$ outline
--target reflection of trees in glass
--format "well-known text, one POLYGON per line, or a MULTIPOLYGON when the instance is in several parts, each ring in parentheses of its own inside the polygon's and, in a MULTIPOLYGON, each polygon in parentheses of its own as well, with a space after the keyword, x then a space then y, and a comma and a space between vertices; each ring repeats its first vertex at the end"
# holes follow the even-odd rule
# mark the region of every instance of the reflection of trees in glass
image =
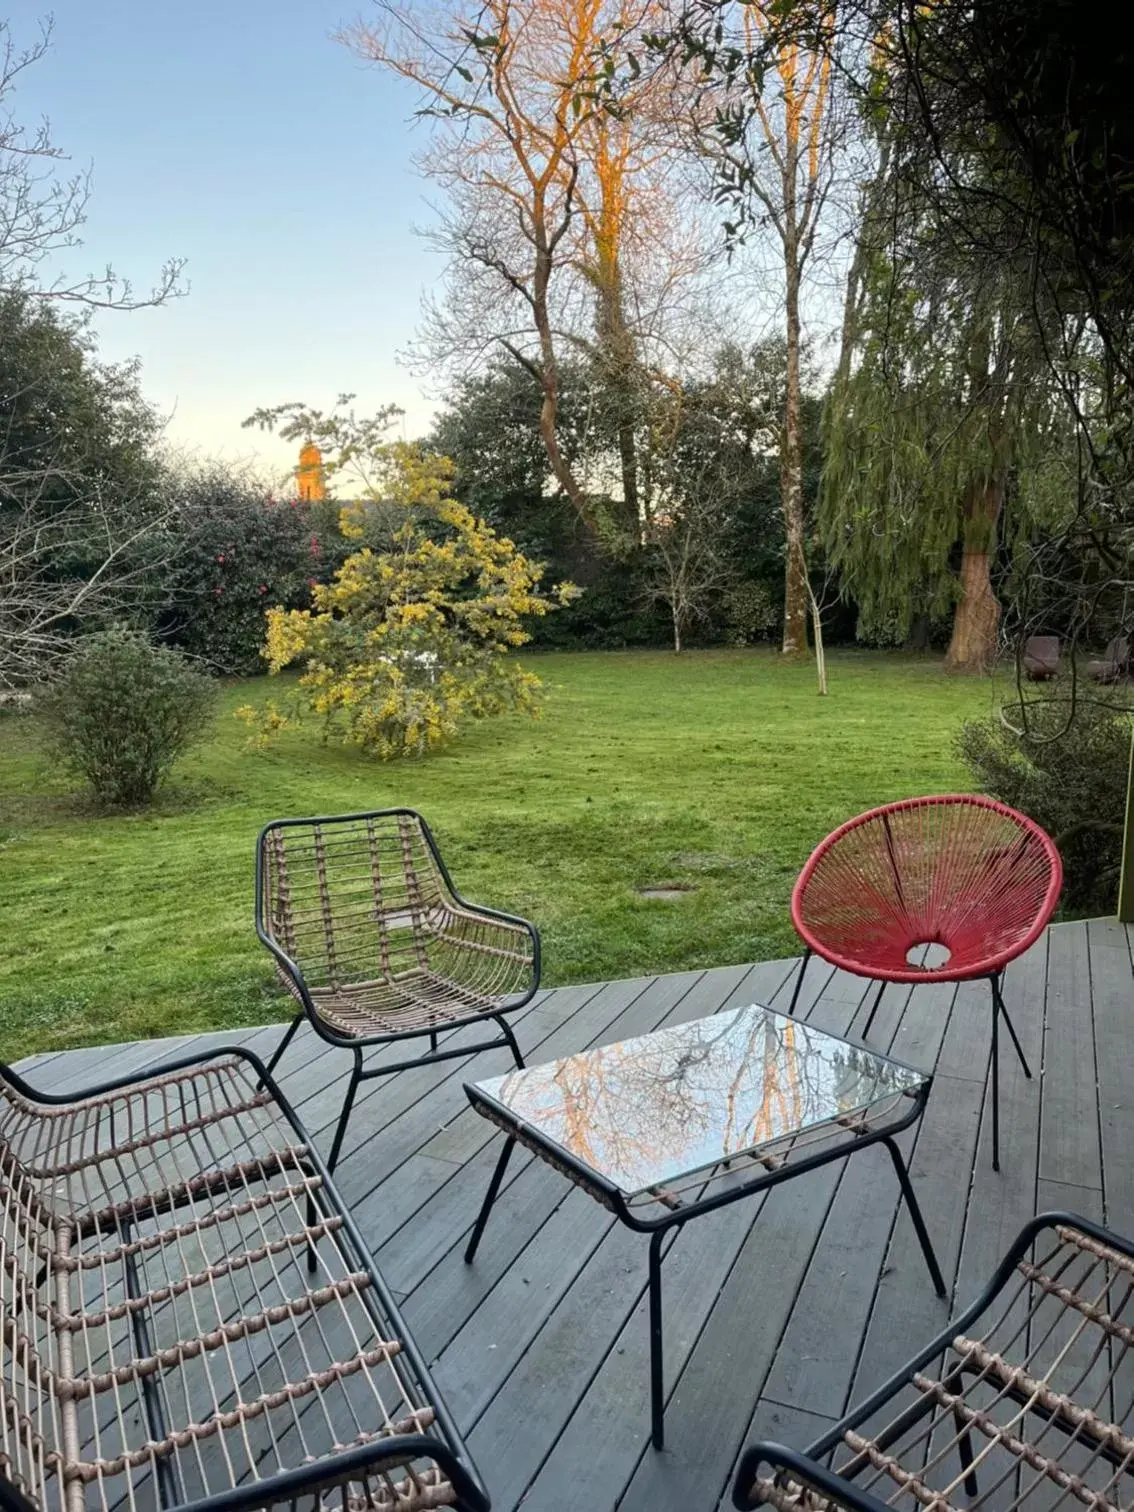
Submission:
POLYGON ((637 1191, 777 1140, 807 1126, 837 1118, 902 1088, 911 1079, 906 1072, 798 1022, 755 1008, 745 1008, 608 1046, 502 1078, 498 1095, 521 1117, 628 1192, 637 1191))

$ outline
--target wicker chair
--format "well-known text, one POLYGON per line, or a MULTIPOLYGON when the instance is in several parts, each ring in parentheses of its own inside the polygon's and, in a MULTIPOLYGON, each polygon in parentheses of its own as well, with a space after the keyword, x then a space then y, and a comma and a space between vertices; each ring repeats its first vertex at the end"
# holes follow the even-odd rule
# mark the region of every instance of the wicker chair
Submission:
POLYGON ((447 1505, 485 1512, 489 1501, 387 1289, 306 1133, 256 1057, 239 1049, 185 1058, 157 1072, 68 1097, 42 1093, 0 1066, 0 1503, 5 1512, 157 1512, 158 1508, 234 1512, 277 1506, 319 1512, 419 1512, 447 1505))
POLYGON ((1027 639, 1021 657, 1024 673, 1030 681, 1047 681, 1058 675, 1061 655, 1060 640, 1058 636, 1034 636, 1027 639))
POLYGON ((1130 650, 1128 637, 1118 635, 1108 643, 1101 659, 1090 660, 1087 664, 1088 674, 1096 681, 1104 683, 1117 682, 1126 676, 1130 663, 1130 650))
POLYGON ((275 1066, 305 1014, 322 1037, 353 1052, 354 1063, 328 1164, 334 1170, 359 1084, 364 1079, 504 1045, 523 1067, 517 1041, 503 1014, 528 1002, 539 988, 540 946, 537 930, 525 920, 466 903, 456 891, 426 822, 416 811, 396 809, 345 816, 274 821, 261 831, 257 856, 256 925, 259 937, 275 957, 279 981, 301 1006, 268 1064, 275 1066), (430 1051, 414 1058, 364 1071, 363 1050, 368 1047, 428 1035, 430 1051), (500 1027, 499 1037, 471 1045, 439 1046, 438 1032, 492 1018, 500 1027))
POLYGON ((900 1372, 802 1453, 769 1443, 752 1446, 743 1456, 732 1490, 736 1508, 774 1507, 779 1512, 888 1512, 950 1512, 960 1507, 998 1512, 1078 1506, 1097 1512, 1123 1512, 1134 1500, 1134 1409, 1132 1403, 1134 1324, 1134 1245, 1079 1217, 1053 1212, 1029 1222, 984 1293, 900 1372))
POLYGON ((839 968, 881 983, 863 1032, 868 1037, 886 984, 989 979, 992 999, 992 1095, 993 1167, 999 1170, 999 1023, 1002 1018, 1027 1076, 1032 1074, 1004 1005, 1000 982, 1004 967, 1038 940, 1057 906, 1062 884, 1062 864, 1054 843, 1032 819, 980 795, 951 795, 908 800, 874 809, 845 823, 818 846, 797 880, 791 899, 792 920, 805 948, 789 1012, 793 1012, 812 953, 839 968), (924 964, 928 947, 944 948, 947 958, 938 964, 924 964))

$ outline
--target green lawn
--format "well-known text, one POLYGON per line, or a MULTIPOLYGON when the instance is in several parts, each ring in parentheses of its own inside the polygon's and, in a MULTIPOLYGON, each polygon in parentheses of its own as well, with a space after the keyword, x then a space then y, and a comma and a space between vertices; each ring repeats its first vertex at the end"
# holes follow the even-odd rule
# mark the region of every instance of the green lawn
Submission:
POLYGON ((284 1013, 252 926, 253 856, 258 827, 269 818, 408 804, 429 817, 458 885, 469 898, 526 914, 543 930, 546 983, 600 979, 774 957, 794 950, 786 903, 794 877, 813 845, 842 819, 883 800, 968 786, 952 744, 961 721, 990 708, 989 684, 948 679, 932 659, 850 652, 830 655, 831 696, 818 698, 811 666, 786 665, 771 651, 561 654, 529 658, 548 686, 543 719, 508 718, 471 731, 455 748, 417 763, 380 765, 308 733, 288 733, 268 753, 250 752, 232 709, 272 691, 263 679, 227 687, 214 736, 183 764, 157 812, 124 818, 92 815, 38 753, 27 717, 0 716, 0 1059, 49 1048, 255 1023, 284 1013), (680 902, 645 901, 635 888, 674 880, 694 885, 680 902))

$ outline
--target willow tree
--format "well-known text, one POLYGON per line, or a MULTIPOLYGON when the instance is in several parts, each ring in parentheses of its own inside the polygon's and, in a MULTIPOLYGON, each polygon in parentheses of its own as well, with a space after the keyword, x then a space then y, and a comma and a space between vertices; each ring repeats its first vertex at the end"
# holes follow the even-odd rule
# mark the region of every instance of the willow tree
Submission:
POLYGON ((894 224, 876 200, 867 209, 844 322, 843 348, 827 405, 824 466, 819 503, 820 526, 830 559, 860 610, 860 626, 867 634, 907 637, 915 616, 953 616, 945 666, 953 672, 981 672, 996 660, 1001 607, 993 584, 998 549, 1020 545, 1033 523, 1051 523, 1050 471, 1058 466, 1066 443, 1058 390, 1046 357, 1046 334, 1021 269, 1009 263, 974 278, 972 265, 958 268, 930 234, 883 247, 869 243, 873 234, 894 224))

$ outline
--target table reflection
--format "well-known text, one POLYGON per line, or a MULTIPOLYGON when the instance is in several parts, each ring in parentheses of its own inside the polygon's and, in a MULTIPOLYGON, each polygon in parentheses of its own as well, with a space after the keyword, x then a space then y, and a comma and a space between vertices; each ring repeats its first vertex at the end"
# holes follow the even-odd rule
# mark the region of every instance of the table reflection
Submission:
POLYGON ((922 1085, 925 1076, 757 1004, 594 1049, 479 1083, 484 1092, 629 1195, 635 1195, 826 1122, 858 1112, 922 1085))

